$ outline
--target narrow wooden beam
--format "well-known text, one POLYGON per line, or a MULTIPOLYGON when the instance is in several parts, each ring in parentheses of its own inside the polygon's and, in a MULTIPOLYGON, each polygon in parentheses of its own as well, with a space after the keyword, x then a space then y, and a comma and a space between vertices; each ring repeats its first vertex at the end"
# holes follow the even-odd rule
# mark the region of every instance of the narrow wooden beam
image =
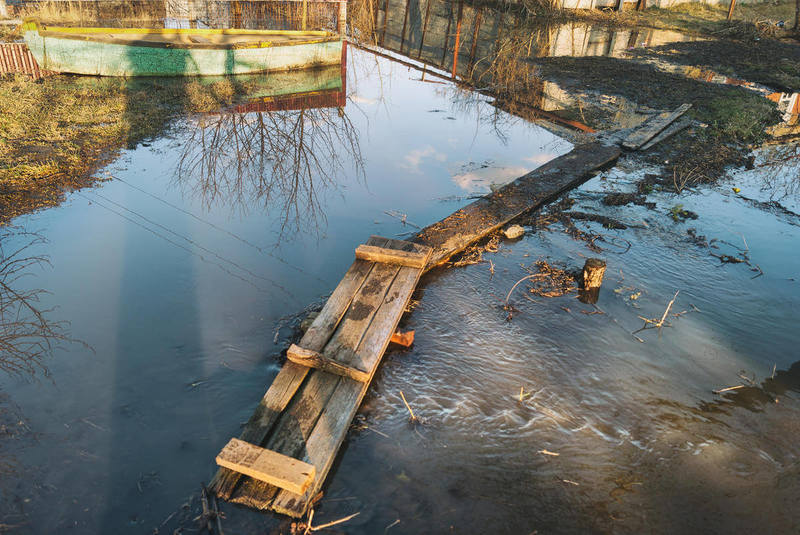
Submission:
POLYGON ((303 348, 296 345, 292 344, 287 352, 287 358, 294 363, 306 366, 310 368, 314 368, 341 376, 350 378, 360 382, 365 382, 369 380, 369 374, 363 371, 340 363, 326 357, 319 352, 303 348))
POLYGON ((601 168, 615 161, 621 153, 620 147, 595 142, 575 146, 571 152, 556 158, 494 192, 477 200, 440 221, 421 230, 411 241, 432 247, 433 251, 425 270, 445 262, 453 255, 463 250, 472 243, 488 235, 519 216, 554 200, 563 193, 585 182, 601 168))
POLYGON ((302 494, 314 480, 316 473, 316 468, 312 465, 277 452, 262 448, 236 438, 232 438, 215 458, 218 465, 268 483, 291 492, 302 494))
POLYGON ((421 253, 379 247, 366 245, 359 245, 354 252, 357 259, 416 268, 423 268, 427 261, 428 255, 421 253))
POLYGON ((635 130, 623 141, 622 146, 629 150, 637 150, 667 127, 691 108, 692 105, 687 103, 680 106, 672 112, 667 112, 661 113, 647 120, 642 126, 635 130))

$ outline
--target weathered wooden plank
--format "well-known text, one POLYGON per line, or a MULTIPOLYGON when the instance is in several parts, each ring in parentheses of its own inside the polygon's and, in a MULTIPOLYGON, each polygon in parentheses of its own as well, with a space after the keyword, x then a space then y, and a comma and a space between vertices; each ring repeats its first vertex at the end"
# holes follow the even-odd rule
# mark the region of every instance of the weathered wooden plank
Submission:
MULTIPOLYGON (((298 458, 305 456, 306 441, 329 399, 340 380, 340 376, 313 369, 307 382, 299 389, 292 406, 279 416, 266 444, 267 448, 298 458), (295 404, 302 407, 302 411, 295 410, 295 404)), ((324 349, 325 356, 330 359, 345 363, 361 341, 390 284, 400 269, 412 269, 385 264, 369 264, 373 267, 364 282, 355 294, 351 303, 324 349)), ((264 482, 246 478, 230 497, 231 501, 260 509, 267 509, 279 489, 264 482)), ((393 240, 387 240, 379 245, 392 246, 393 240)), ((300 344, 305 345, 305 336, 300 344)))
POLYGON ((635 130, 623 141, 622 146, 629 150, 637 150, 667 127, 692 107, 687 103, 680 106, 672 112, 664 112, 656 115, 647 120, 643 125, 635 130))
POLYGON ((369 261, 385 263, 416 268, 423 268, 427 258, 425 254, 366 245, 359 245, 355 251, 356 258, 369 261))
MULTIPOLYGON (((272 509, 280 513, 296 517, 304 515, 310 502, 322 486, 348 430, 350 424, 369 386, 369 382, 362 383, 347 379, 341 379, 306 443, 306 454, 302 459, 317 467, 317 472, 314 482, 303 495, 283 490, 278 493, 271 505, 272 509)), ((349 356, 348 364, 369 370, 370 382, 376 371, 390 339, 390 333, 394 333, 404 310, 407 305, 422 272, 418 269, 402 267, 384 297, 383 301, 355 352, 349 356)))
MULTIPOLYGON (((264 440, 305 379, 309 368, 288 361, 282 368, 269 388, 243 430, 240 439, 255 444, 261 444, 264 440)), ((301 340, 301 345, 306 348, 319 351, 325 346, 350 305, 354 295, 364 282, 372 270, 374 264, 356 259, 301 340)), ((230 499, 242 478, 241 474, 221 467, 210 482, 209 489, 222 499, 230 499)), ((368 245, 384 246, 388 243, 387 239, 374 236, 367 241, 368 245)))
POLYGON ((642 146, 641 146, 639 150, 647 150, 653 146, 671 137, 681 131, 689 127, 692 123, 692 118, 684 118, 679 121, 673 123, 663 130, 649 141, 642 146))
POLYGON ((283 489, 300 494, 304 493, 314 478, 316 471, 313 465, 249 443, 232 437, 216 457, 216 461, 219 465, 257 479, 265 481, 283 489))
POLYGON ((317 369, 362 382, 369 380, 369 375, 365 372, 349 366, 347 366, 327 358, 321 353, 303 348, 296 345, 292 344, 287 352, 287 358, 291 361, 304 366, 317 369))
POLYGON ((597 142, 577 146, 569 153, 554 159, 535 170, 461 209, 442 220, 421 230, 411 241, 432 247, 433 252, 425 269, 429 269, 444 262, 450 257, 524 213, 540 207, 556 198, 564 192, 581 184, 590 178, 596 170, 615 161, 621 153, 620 147, 607 145, 597 142))

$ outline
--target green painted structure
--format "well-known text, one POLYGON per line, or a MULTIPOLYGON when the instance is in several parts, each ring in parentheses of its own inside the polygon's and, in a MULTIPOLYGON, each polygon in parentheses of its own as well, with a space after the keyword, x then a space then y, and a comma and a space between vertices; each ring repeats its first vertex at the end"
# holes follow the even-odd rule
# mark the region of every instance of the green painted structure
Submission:
POLYGON ((130 77, 137 76, 209 76, 284 71, 339 64, 342 57, 342 38, 336 34, 322 31, 276 31, 254 30, 83 28, 46 27, 30 19, 23 24, 24 39, 41 68, 48 71, 89 75, 130 77))

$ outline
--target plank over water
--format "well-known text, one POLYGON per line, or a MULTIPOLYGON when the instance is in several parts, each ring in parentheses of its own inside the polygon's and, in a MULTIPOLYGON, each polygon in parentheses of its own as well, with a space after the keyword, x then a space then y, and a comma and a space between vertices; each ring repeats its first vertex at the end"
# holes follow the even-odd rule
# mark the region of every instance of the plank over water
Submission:
POLYGON ((583 183, 598 169, 614 162, 621 152, 618 147, 596 142, 576 146, 570 153, 559 157, 446 218, 420 231, 412 243, 373 237, 365 245, 428 255, 424 269, 395 264, 375 263, 364 258, 357 258, 298 345, 304 349, 319 353, 345 366, 368 371, 369 381, 359 381, 287 361, 242 431, 242 440, 311 464, 317 472, 304 495, 296 494, 221 467, 209 486, 219 497, 260 509, 270 509, 297 517, 302 516, 321 487, 384 352, 422 272, 436 265, 525 212, 538 208, 555 199, 562 193, 583 183))
POLYGON ((426 269, 442 263, 474 242, 488 235, 522 214, 540 207, 553 200, 566 191, 578 186, 590 178, 596 170, 615 161, 622 152, 618 147, 595 142, 576 146, 572 151, 549 162, 508 184, 496 191, 477 200, 440 221, 421 230, 411 241, 432 247, 433 251, 426 269))
MULTIPOLYGON (((302 516, 323 483, 375 371, 422 272, 420 268, 357 259, 299 344, 302 348, 319 352, 329 359, 345 366, 365 371, 369 380, 358 381, 322 370, 309 368, 290 361, 286 363, 242 434, 244 440, 313 465, 316 469, 314 480, 303 495, 280 489, 268 483, 221 468, 211 483, 211 488, 218 496, 259 509, 271 509, 293 516, 302 516)), ((431 249, 413 243, 372 237, 366 245, 424 254, 426 261, 431 249)))

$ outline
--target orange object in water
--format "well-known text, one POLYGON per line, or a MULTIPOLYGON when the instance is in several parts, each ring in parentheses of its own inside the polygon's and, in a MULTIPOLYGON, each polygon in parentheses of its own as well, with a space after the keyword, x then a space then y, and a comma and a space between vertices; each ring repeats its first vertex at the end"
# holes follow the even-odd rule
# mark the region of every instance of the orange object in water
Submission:
POLYGON ((406 347, 409 347, 413 344, 414 340, 415 331, 404 332, 396 331, 390 338, 390 342, 406 347))

